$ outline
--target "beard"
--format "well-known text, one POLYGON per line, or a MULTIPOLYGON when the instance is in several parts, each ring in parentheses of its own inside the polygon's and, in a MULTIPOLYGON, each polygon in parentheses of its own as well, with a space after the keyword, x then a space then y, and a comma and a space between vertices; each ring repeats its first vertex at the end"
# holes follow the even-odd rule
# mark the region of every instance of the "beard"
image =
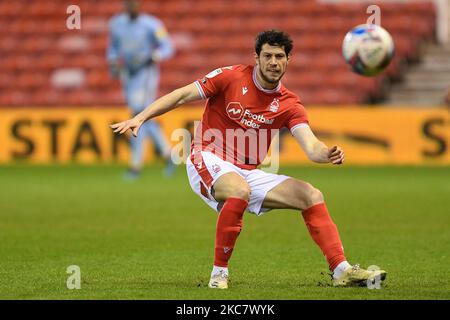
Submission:
POLYGON ((262 79, 267 82, 273 84, 277 84, 280 80, 282 77, 284 73, 280 73, 278 77, 276 79, 270 78, 264 74, 260 66, 259 68, 260 74, 262 79))

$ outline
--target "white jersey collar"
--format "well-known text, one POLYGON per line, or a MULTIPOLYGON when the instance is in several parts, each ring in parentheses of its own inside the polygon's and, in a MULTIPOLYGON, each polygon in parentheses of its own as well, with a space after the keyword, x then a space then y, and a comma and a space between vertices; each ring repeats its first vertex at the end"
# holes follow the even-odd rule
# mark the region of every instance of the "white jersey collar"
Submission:
POLYGON ((257 70, 255 69, 257 68, 256 65, 253 68, 253 73, 252 75, 253 81, 256 87, 260 90, 266 93, 273 93, 280 92, 281 88, 281 80, 278 84, 276 88, 272 89, 266 89, 261 86, 258 81, 256 75, 257 70))

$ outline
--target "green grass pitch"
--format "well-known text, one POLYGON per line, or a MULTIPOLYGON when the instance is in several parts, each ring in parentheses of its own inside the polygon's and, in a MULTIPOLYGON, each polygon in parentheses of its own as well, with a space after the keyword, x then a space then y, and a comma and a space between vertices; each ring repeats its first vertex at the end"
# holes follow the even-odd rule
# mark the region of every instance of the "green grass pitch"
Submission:
POLYGON ((331 287, 326 262, 309 235, 299 213, 291 210, 276 210, 259 217, 245 214, 243 229, 230 264, 231 285, 229 290, 212 290, 207 287, 212 262, 216 216, 190 189, 184 167, 180 167, 172 179, 163 178, 160 166, 146 168, 141 179, 132 183, 122 180, 123 166, 0 166, 0 299, 326 299, 450 299, 450 167, 444 167, 301 167, 284 167, 280 172, 308 181, 323 191, 332 216, 340 231, 348 259, 363 266, 377 265, 388 271, 387 281, 381 289, 331 287), (78 265, 81 270, 81 290, 69 290, 66 286, 68 265, 78 265))

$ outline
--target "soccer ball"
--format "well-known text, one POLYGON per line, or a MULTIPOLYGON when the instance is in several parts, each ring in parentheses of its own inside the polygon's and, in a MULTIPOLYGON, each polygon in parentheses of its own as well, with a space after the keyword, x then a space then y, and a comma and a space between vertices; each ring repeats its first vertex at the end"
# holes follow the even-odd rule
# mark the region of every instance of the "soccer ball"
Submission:
POLYGON ((384 70, 390 63, 394 55, 394 43, 390 34, 383 28, 374 24, 363 24, 357 26, 347 33, 343 41, 342 48, 342 52, 345 60, 351 67, 354 72, 364 76, 373 76, 384 70))

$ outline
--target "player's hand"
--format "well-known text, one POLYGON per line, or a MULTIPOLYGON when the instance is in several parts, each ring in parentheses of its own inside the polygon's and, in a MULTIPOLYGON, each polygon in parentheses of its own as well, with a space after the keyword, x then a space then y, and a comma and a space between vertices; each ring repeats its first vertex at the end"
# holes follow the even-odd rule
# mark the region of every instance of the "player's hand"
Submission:
POLYGON ((140 128, 144 121, 140 118, 134 117, 134 118, 121 122, 110 125, 110 126, 116 134, 117 133, 121 134, 125 133, 128 129, 130 129, 133 136, 137 137, 138 132, 140 128))
POLYGON ((328 150, 328 158, 330 162, 330 163, 339 165, 343 163, 345 158, 344 151, 338 146, 334 146, 328 150))

